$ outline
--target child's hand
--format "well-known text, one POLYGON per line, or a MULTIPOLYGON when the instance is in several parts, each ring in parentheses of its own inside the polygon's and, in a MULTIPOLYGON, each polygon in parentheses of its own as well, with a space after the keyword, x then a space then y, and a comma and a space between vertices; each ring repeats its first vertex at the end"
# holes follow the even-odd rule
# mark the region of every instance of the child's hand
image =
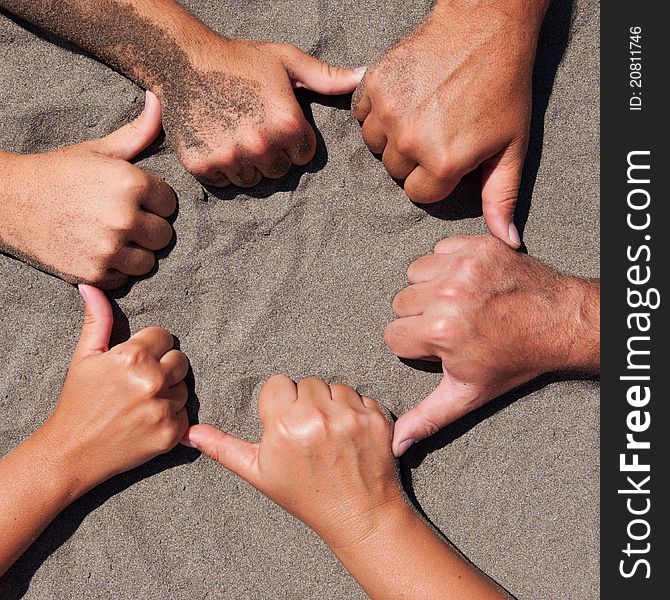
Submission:
POLYGON ((264 428, 261 443, 254 444, 234 438, 209 425, 196 425, 190 428, 185 437, 185 443, 196 447, 247 481, 286 510, 307 524, 333 548, 350 545, 369 534, 372 528, 383 525, 396 508, 406 509, 396 471, 396 464, 391 451, 391 427, 375 401, 363 397, 345 385, 329 385, 315 378, 304 379, 297 386, 285 376, 274 376, 264 385, 259 397, 259 412, 264 428))
POLYGON ((0 156, 0 170, 4 175, 0 197, 3 207, 3 217, 0 221, 0 248, 70 282, 86 282, 108 289, 120 286, 130 277, 147 274, 156 265, 154 251, 164 248, 172 238, 172 226, 164 219, 174 212, 176 205, 175 194, 165 182, 128 162, 150 144, 161 130, 161 111, 159 102, 153 94, 148 93, 146 109, 135 121, 103 138, 36 155, 17 155, 7 154, 0 156))
POLYGON ((85 317, 81 335, 56 410, 35 434, 53 455, 62 457, 66 479, 71 482, 71 493, 76 496, 114 475, 129 470, 173 448, 181 439, 189 425, 185 406, 188 394, 184 380, 189 368, 187 356, 175 349, 172 335, 164 329, 156 327, 147 328, 133 335, 128 341, 109 350, 108 346, 113 319, 109 301, 99 289, 82 285, 80 290, 85 302, 85 317))

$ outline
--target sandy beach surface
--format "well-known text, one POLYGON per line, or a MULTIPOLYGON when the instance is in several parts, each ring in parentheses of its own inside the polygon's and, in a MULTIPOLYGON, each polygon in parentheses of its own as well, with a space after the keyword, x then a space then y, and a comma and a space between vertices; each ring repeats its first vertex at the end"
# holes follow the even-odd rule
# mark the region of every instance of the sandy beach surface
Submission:
MULTIPOLYGON (((440 376, 401 362, 384 346, 383 329, 392 318, 391 299, 405 284, 406 266, 447 235, 484 233, 477 177, 468 177, 451 200, 426 210, 411 204, 364 145, 349 109, 349 100, 301 96, 318 132, 319 144, 316 161, 281 181, 263 184, 246 195, 233 189, 214 196, 185 172, 167 143, 156 146, 138 164, 166 179, 177 192, 176 245, 162 257, 156 274, 114 294, 117 342, 148 325, 161 325, 174 333, 192 362, 190 415, 252 439, 261 433, 255 401, 261 385, 274 372, 297 378, 313 375, 348 384, 376 398, 398 416, 434 388, 440 376)), ((351 599, 365 597, 318 537, 245 483, 193 450, 180 447, 140 468, 109 481, 67 509, 0 582, 0 597, 39 599, 102 598, 351 599)), ((599 596, 599 389, 597 381, 563 381, 552 377, 510 394, 414 448, 403 462, 404 479, 424 513, 465 555, 521 600, 594 599, 599 596)), ((529 253, 561 269, 584 276, 599 275, 599 88, 599 2, 555 0, 544 28, 536 69, 533 134, 517 218, 529 253)), ((45 39, 0 14, 0 149, 31 153, 105 135, 139 113, 144 92, 122 76, 88 57, 45 39)), ((54 408, 82 320, 81 301, 74 287, 0 254, 0 454, 4 454, 32 432, 54 408)), ((364 65, 416 25, 431 7, 430 1, 372 0, 255 0, 251 2, 192 0, 184 3, 213 28, 228 35, 291 42, 325 60, 349 66, 364 65)))

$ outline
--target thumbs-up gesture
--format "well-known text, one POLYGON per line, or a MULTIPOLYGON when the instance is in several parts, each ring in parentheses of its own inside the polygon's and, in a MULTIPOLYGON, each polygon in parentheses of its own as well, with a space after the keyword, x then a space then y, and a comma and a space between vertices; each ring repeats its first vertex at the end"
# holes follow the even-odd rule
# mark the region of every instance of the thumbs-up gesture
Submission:
POLYGON ((210 425, 196 425, 189 428, 183 443, 194 446, 248 482, 287 511, 307 524, 334 549, 345 546, 369 533, 371 523, 383 522, 387 510, 391 515, 399 507, 404 511, 406 507, 396 473, 396 464, 390 449, 391 427, 375 401, 361 396, 345 385, 328 385, 319 379, 307 378, 296 384, 285 376, 275 376, 268 380, 259 395, 258 408, 263 427, 262 440, 256 444, 235 438, 210 425))
POLYGON ((103 292, 91 286, 79 285, 85 304, 84 324, 58 404, 46 422, 11 452, 0 459, 0 577, 65 507, 95 486, 115 475, 133 468, 174 447, 182 437, 188 426, 186 410, 187 390, 183 380, 189 368, 186 355, 173 348, 173 338, 166 330, 155 327, 142 330, 123 343, 110 350, 109 343, 113 320, 111 307, 103 292))
POLYGON ((593 372, 599 371, 599 283, 561 274, 530 257, 515 252, 493 237, 453 237, 437 243, 434 254, 423 256, 410 265, 407 274, 410 285, 397 294, 393 302, 393 309, 398 318, 387 326, 384 336, 390 349, 399 356, 410 359, 429 359, 441 361, 444 373, 442 381, 430 395, 398 419, 394 430, 393 449, 396 456, 402 455, 412 443, 423 439, 492 399, 544 373, 559 370, 593 372))
POLYGON ((146 328, 110 350, 108 346, 113 322, 111 307, 103 292, 91 286, 80 285, 80 291, 85 303, 85 316, 80 338, 56 409, 40 430, 42 436, 49 440, 54 454, 67 457, 68 478, 77 482, 75 491, 80 494, 115 474, 131 469, 173 448, 182 437, 188 425, 186 410, 187 389, 183 380, 189 369, 188 358, 175 348, 172 335, 164 329, 156 327, 146 328))
POLYGON ((334 67, 310 56, 292 45, 223 38, 209 31, 202 34, 211 39, 191 51, 190 61, 183 71, 173 74, 165 64, 166 70, 156 76, 157 82, 152 85, 161 100, 165 113, 165 129, 187 170, 204 183, 221 188, 232 184, 241 187, 253 187, 263 178, 279 179, 294 165, 304 165, 313 158, 316 146, 315 135, 294 95, 293 88, 301 87, 323 94, 343 94, 353 92, 362 76, 362 71, 334 67))
POLYGON ((148 146, 161 130, 161 107, 156 97, 148 92, 144 112, 134 121, 105 137, 46 153, 34 155, 0 154, 0 165, 5 175, 0 196, 3 206, 3 216, 0 222, 0 249, 23 259, 37 267, 71 282, 87 282, 108 290, 120 286, 131 276, 147 274, 155 264, 155 251, 164 248, 172 238, 172 226, 164 219, 173 213, 176 207, 174 191, 163 181, 128 162, 148 146))

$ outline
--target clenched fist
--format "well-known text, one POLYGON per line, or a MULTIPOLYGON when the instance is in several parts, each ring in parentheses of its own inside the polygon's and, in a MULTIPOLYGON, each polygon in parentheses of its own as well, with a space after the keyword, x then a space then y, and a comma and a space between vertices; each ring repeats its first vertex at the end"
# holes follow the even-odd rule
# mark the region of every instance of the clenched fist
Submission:
POLYGON ((163 248, 171 241, 173 230, 166 218, 174 212, 176 204, 175 192, 163 181, 128 162, 148 146, 161 130, 161 109, 157 98, 148 92, 144 111, 137 119, 108 136, 46 153, 33 155, 0 154, 0 165, 3 169, 3 188, 0 192, 4 212, 0 221, 0 249, 70 282, 88 282, 105 289, 115 288, 126 282, 129 276, 145 275, 154 267, 156 260, 154 252, 163 248))
POLYGON ((188 69, 175 78, 167 72, 158 76, 155 89, 164 107, 166 133, 172 140, 185 167, 202 182, 219 187, 231 184, 242 187, 253 187, 263 178, 276 179, 285 176, 293 165, 304 165, 313 158, 316 146, 315 135, 295 97, 293 88, 302 87, 324 94, 340 94, 352 92, 363 74, 351 70, 334 67, 311 57, 292 45, 225 39, 211 34, 211 39, 201 55, 193 54, 188 69))
POLYGON ((182 437, 189 423, 185 407, 188 394, 184 380, 189 368, 188 358, 174 347, 174 338, 167 330, 157 327, 145 328, 110 350, 108 346, 113 322, 111 307, 105 295, 93 286, 80 285, 80 291, 85 303, 85 317, 80 339, 74 354, 57 407, 41 429, 41 433, 58 446, 59 452, 71 452, 69 459, 70 475, 76 475, 86 489, 114 475, 131 469, 173 448, 182 437))
POLYGON ((432 359, 441 361, 444 375, 440 384, 428 397, 398 419, 395 425, 393 451, 398 457, 414 442, 430 436, 443 427, 494 398, 544 373, 561 370, 595 372, 599 371, 599 283, 561 274, 528 256, 516 253, 493 237, 453 237, 437 243, 434 253, 422 257, 410 265, 407 274, 410 285, 398 293, 393 301, 393 309, 398 318, 386 327, 385 338, 390 349, 399 356, 410 359, 432 359))
POLYGON ((519 234, 512 222, 528 140, 531 109, 532 72, 537 40, 547 1, 506 0, 494 3, 472 3, 460 0, 440 0, 426 21, 371 66, 354 97, 353 115, 363 123, 363 139, 372 152, 382 154, 384 166, 392 177, 403 180, 406 196, 418 203, 432 203, 446 198, 466 174, 482 165, 482 207, 487 224, 493 234, 514 248, 520 245, 519 234))
POLYGON ((188 425, 186 410, 187 390, 184 382, 189 366, 186 355, 173 348, 173 338, 166 330, 155 327, 142 330, 123 343, 110 350, 109 343, 113 320, 111 307, 103 292, 91 286, 79 285, 85 304, 84 324, 57 406, 45 423, 16 448, 0 460, 0 532, 0 576, 7 569, 65 507, 95 486, 115 475, 133 468, 173 448, 182 437, 188 425))

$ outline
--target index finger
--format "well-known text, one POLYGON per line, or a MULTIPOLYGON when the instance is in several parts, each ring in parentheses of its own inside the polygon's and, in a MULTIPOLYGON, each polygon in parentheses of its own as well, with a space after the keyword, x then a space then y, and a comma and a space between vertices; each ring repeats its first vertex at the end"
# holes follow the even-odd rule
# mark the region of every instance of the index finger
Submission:
POLYGON ((363 122, 371 112, 372 106, 370 99, 366 91, 366 79, 364 78, 355 90, 352 97, 352 114, 359 122, 363 122))
POLYGON ((283 375, 274 375, 264 384, 259 394, 258 404, 259 416, 264 427, 269 424, 274 415, 280 412, 285 412, 297 399, 297 388, 295 383, 289 378, 283 375))
POLYGON ((146 348, 149 353, 157 360, 159 360, 174 347, 174 338, 171 333, 164 329, 159 327, 148 327, 131 336, 128 342, 133 342, 141 345, 146 348))
POLYGON ((421 257, 411 263, 407 271, 407 275, 408 281, 412 284, 417 284, 430 281, 449 270, 452 259, 452 255, 446 254, 429 254, 421 257))
POLYGON ((148 174, 150 178, 150 183, 148 192, 144 195, 140 204, 145 211, 155 214, 161 217, 166 218, 170 216, 175 212, 177 203, 176 194, 168 184, 160 178, 152 174, 148 174))

